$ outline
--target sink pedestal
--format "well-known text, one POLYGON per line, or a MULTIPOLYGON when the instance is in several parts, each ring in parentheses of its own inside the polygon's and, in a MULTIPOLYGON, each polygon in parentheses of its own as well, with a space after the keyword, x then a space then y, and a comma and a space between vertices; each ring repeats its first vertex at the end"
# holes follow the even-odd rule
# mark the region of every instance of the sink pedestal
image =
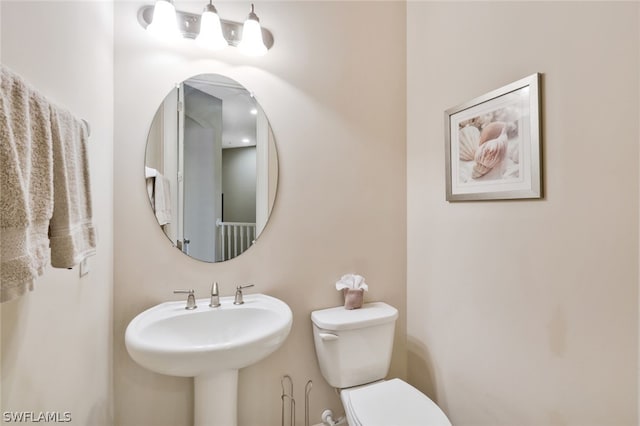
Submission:
POLYGON ((237 425, 237 402, 238 370, 231 369, 211 373, 194 377, 194 426, 213 426, 218 425, 233 426, 237 425))

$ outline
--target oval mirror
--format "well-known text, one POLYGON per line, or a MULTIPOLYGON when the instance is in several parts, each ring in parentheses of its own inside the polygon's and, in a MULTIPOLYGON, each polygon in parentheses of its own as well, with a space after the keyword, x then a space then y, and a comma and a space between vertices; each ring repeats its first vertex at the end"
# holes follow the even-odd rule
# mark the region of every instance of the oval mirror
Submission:
POLYGON ((145 158, 145 181, 151 207, 159 225, 174 247, 193 258, 208 262, 224 261, 236 257, 251 247, 265 227, 274 203, 277 185, 278 165, 274 136, 265 114, 250 91, 232 79, 217 74, 202 74, 184 81, 169 93, 157 110, 148 135, 145 158))

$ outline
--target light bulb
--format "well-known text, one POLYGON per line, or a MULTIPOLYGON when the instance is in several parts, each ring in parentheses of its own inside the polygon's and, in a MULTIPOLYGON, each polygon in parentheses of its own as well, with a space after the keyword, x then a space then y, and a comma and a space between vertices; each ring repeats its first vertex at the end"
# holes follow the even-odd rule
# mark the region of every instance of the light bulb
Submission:
POLYGON ((252 3, 251 7, 251 11, 243 26, 242 39, 238 45, 239 50, 244 54, 250 56, 259 56, 263 55, 267 52, 267 48, 264 43, 262 36, 262 32, 258 17, 254 12, 254 6, 252 3))
POLYGON ((155 3, 152 21, 147 27, 147 31, 160 39, 171 40, 179 39, 181 35, 177 25, 177 21, 175 8, 172 3, 166 0, 159 0, 155 3))
POLYGON ((200 21, 200 30, 199 34, 196 38, 196 43, 203 47, 213 50, 218 50, 228 46, 228 42, 223 35, 220 19, 215 8, 210 2, 205 8, 200 21))

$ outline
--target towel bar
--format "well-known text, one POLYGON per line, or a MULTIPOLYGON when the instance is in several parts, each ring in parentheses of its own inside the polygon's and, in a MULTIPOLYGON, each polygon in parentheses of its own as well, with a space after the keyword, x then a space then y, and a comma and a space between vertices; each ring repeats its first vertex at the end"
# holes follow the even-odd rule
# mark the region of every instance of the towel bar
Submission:
POLYGON ((91 134, 91 131, 90 124, 87 120, 83 119, 81 119, 84 124, 85 124, 87 131, 88 136, 92 135, 91 134))

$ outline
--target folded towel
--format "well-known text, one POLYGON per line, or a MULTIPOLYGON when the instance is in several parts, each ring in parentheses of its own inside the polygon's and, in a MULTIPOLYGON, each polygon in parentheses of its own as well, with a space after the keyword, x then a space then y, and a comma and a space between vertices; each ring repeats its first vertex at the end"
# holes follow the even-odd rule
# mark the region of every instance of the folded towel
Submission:
POLYGON ((171 222, 171 205, 170 182, 168 178, 162 174, 158 173, 154 179, 154 211, 159 224, 164 225, 171 222))
POLYGON ((146 166, 145 167, 145 178, 151 178, 157 176, 158 172, 156 169, 146 166))
POLYGON ((54 183, 53 187, 54 199, 54 207, 49 229, 51 253, 51 266, 59 268, 70 268, 78 264, 87 257, 95 254, 96 240, 94 227, 92 223, 92 212, 87 144, 88 140, 88 130, 82 121, 64 109, 57 107, 51 107, 52 147, 53 157, 54 183))
POLYGON ((152 209, 155 213, 158 222, 161 226, 171 222, 171 201, 170 180, 155 169, 145 166, 146 187, 152 209))
POLYGON ((18 76, 7 68, 0 65, 0 286, 0 302, 9 301, 33 289, 33 280, 42 274, 49 258, 47 231, 53 208, 53 176, 52 139, 50 121, 50 106, 46 99, 39 94, 18 76))

